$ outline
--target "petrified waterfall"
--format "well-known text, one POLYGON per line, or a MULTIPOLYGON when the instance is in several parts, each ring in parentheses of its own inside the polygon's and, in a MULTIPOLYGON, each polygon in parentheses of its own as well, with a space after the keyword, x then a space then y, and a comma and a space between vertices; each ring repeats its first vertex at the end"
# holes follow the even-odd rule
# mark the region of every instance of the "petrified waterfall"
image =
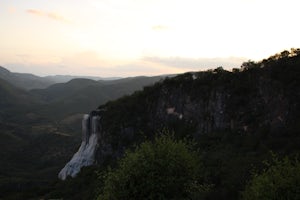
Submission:
POLYGON ((82 124, 82 142, 80 147, 78 151, 76 152, 72 158, 59 173, 58 176, 60 179, 64 180, 69 176, 74 177, 79 173, 81 168, 84 166, 89 166, 95 163, 95 155, 98 143, 98 137, 100 134, 100 116, 98 115, 93 115, 93 113, 89 114, 85 114, 83 117, 82 124))

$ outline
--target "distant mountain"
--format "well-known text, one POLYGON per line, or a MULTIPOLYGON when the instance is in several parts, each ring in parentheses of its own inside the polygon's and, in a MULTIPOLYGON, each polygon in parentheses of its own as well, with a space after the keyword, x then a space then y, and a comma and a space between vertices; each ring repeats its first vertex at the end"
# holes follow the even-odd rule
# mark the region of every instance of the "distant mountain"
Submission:
POLYGON ((163 76, 149 77, 142 76, 138 77, 133 77, 114 80, 101 80, 97 81, 89 79, 79 78, 70 80, 66 83, 59 83, 53 84, 44 89, 32 89, 28 91, 25 90, 35 86, 38 87, 45 86, 49 83, 42 82, 43 78, 30 74, 13 73, 4 68, 0 67, 0 106, 1 110, 0 113, 19 113, 23 112, 24 116, 11 114, 20 122, 20 116, 24 117, 26 113, 32 115, 50 119, 54 119, 58 118, 63 119, 66 117, 72 117, 70 115, 78 116, 79 113, 85 113, 97 107, 101 103, 106 103, 106 102, 132 93, 137 90, 141 90, 145 86, 153 84, 163 78, 163 76))
MULTIPOLYGON (((71 80, 66 83, 60 83, 54 84, 44 89, 35 89, 27 91, 16 86, 0 78, 0 200, 10 193, 13 197, 10 199, 28 199, 27 197, 21 196, 15 196, 15 194, 30 190, 31 188, 42 187, 51 183, 60 169, 76 149, 81 137, 80 133, 81 127, 82 113, 86 113, 93 109, 97 108, 99 102, 105 103, 116 98, 133 93, 136 90, 141 90, 144 86, 152 84, 164 77, 136 77, 117 80, 98 81, 80 78, 71 80)), ((18 78, 23 79, 23 75, 19 76, 1 67, 2 74, 6 73, 10 77, 18 82, 18 78)), ((39 192, 35 188, 32 195, 34 196, 39 192)))
POLYGON ((134 77, 115 80, 104 81, 104 80, 97 81, 86 79, 74 79, 66 83, 61 83, 55 84, 45 89, 35 89, 30 91, 31 94, 37 98, 41 99, 46 102, 47 106, 41 106, 41 112, 45 115, 57 117, 65 117, 71 114, 86 113, 90 110, 94 109, 101 103, 106 103, 107 101, 116 99, 125 95, 128 95, 132 93, 137 90, 141 90, 145 86, 151 85, 160 80, 164 78, 163 76, 147 77, 140 76, 142 77, 134 77))
POLYGON ((63 75, 56 75, 52 76, 45 76, 44 78, 50 81, 57 83, 64 83, 69 81, 73 79, 79 79, 77 78, 87 79, 96 80, 94 81, 103 80, 113 80, 120 79, 120 77, 108 77, 108 78, 92 76, 79 76, 63 75))
POLYGON ((81 79, 77 78, 79 79, 73 79, 69 81, 66 83, 57 83, 52 85, 47 88, 43 89, 34 89, 30 91, 33 94, 43 99, 44 101, 49 102, 64 98, 74 93, 74 92, 91 85, 102 85, 102 84, 96 81, 88 79, 81 79))
POLYGON ((35 88, 45 88, 55 83, 55 82, 32 74, 22 73, 14 73, 0 66, 0 78, 1 78, 6 81, 15 86, 28 90, 35 88))
POLYGON ((60 75, 48 76, 42 77, 27 73, 21 73, 11 72, 5 68, 0 66, 0 77, 13 85, 27 90, 36 89, 43 89, 48 87, 53 84, 58 83, 64 83, 69 81, 73 79, 88 79, 96 81, 100 80, 105 81, 107 81, 121 79, 120 77, 111 77, 103 78, 105 77, 87 76, 78 76, 64 75, 60 75))
POLYGON ((0 78, 0 108, 2 112, 11 108, 22 107, 27 106, 33 103, 37 103, 38 101, 37 99, 33 98, 31 94, 30 94, 26 91, 19 88, 0 78))

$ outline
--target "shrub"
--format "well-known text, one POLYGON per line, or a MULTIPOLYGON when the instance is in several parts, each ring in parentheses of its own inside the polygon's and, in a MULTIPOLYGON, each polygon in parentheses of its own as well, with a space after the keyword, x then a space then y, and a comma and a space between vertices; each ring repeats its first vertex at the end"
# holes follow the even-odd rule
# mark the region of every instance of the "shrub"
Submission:
POLYGON ((118 199, 184 199, 188 198, 192 199, 193 197, 198 199, 209 190, 209 186, 200 184, 200 176, 201 165, 196 151, 191 150, 192 145, 185 141, 177 140, 170 136, 162 136, 155 139, 154 142, 145 142, 143 143, 133 151, 127 151, 123 159, 119 160, 119 166, 115 170, 111 170, 107 173, 104 181, 105 185, 102 193, 97 199, 107 199, 111 200, 118 199))
POLYGON ((260 174, 255 174, 252 180, 247 185, 245 190, 242 195, 243 195, 243 199, 248 200, 256 200, 260 199, 269 200, 293 200, 300 199, 300 163, 297 159, 293 161, 286 157, 281 160, 275 158, 272 165, 268 164, 270 166, 260 174))

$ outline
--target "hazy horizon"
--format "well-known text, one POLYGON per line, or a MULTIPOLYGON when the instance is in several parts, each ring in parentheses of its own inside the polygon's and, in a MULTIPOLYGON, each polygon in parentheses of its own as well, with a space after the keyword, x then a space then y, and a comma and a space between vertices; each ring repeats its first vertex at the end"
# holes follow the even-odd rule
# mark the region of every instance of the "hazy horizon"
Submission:
MULTIPOLYGON (((211 59, 203 59, 206 63, 207 66, 199 67, 199 69, 196 68, 196 64, 197 64, 197 60, 190 60, 191 66, 195 68, 196 69, 187 70, 188 68, 184 66, 182 67, 182 71, 173 73, 167 73, 143 74, 129 74, 128 76, 120 74, 118 75, 104 76, 93 74, 80 74, 72 72, 63 74, 53 73, 48 74, 42 73, 40 74, 30 70, 33 68, 30 66, 27 67, 23 66, 14 65, 6 66, 0 64, 0 66, 8 70, 13 73, 18 73, 31 74, 42 77, 53 76, 66 76, 91 77, 112 78, 124 78, 128 77, 147 76, 160 76, 176 74, 184 73, 189 72, 206 71, 204 70, 214 69, 218 67, 222 67, 227 70, 231 70, 233 68, 239 68, 242 64, 242 62, 248 61, 242 58, 240 63, 237 62, 239 58, 232 58, 236 61, 231 63, 229 59, 224 58, 220 58, 212 59, 214 58, 211 59), (222 63, 223 60, 223 65, 222 63), (207 67, 210 66, 212 67, 207 67)), ((171 60, 169 62, 174 62, 174 65, 179 67, 184 61, 184 59, 178 58, 174 58, 175 62, 171 60), (176 62, 177 59, 178 62, 176 62)), ((164 61, 162 60, 161 62, 168 62, 168 60, 167 59, 164 61)))
POLYGON ((182 73, 188 71, 199 71, 222 66, 226 69, 238 67, 246 60, 260 60, 283 50, 300 47, 300 41, 298 37, 300 29, 297 25, 298 4, 296 0, 277 1, 241 0, 230 0, 226 1, 218 0, 205 1, 187 0, 167 0, 163 1, 153 0, 126 0, 122 1, 114 0, 105 0, 101 1, 93 0, 82 1, 52 0, 39 1, 33 0, 13 0, 0 2, 0 26, 3 27, 0 33, 0 65, 14 72, 29 73, 41 76, 54 75, 70 75, 110 77, 149 76, 182 73))

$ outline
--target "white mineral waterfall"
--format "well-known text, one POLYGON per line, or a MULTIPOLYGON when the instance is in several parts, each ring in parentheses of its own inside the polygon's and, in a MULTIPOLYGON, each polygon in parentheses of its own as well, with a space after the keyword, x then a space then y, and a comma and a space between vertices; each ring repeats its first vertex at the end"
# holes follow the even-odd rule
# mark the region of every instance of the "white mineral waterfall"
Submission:
POLYGON ((89 166, 95 163, 95 156, 96 150, 98 143, 99 128, 99 124, 100 118, 99 116, 91 116, 87 114, 86 113, 83 117, 82 124, 82 142, 80 147, 78 151, 74 154, 72 158, 59 173, 58 176, 61 180, 65 180, 68 176, 74 177, 79 173, 81 168, 84 166, 89 166))

